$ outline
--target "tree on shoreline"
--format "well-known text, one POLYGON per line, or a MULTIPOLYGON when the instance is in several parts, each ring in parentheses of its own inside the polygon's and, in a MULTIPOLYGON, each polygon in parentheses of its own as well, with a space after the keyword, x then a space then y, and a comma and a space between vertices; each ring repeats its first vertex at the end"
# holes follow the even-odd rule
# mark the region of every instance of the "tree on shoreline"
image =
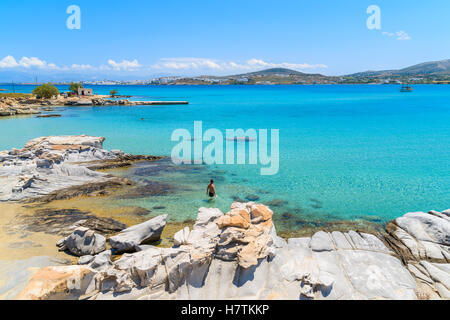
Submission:
POLYGON ((69 90, 75 93, 78 93, 78 89, 81 88, 83 88, 83 84, 82 83, 72 82, 71 81, 69 88, 69 90))
POLYGON ((39 98, 49 99, 53 97, 54 96, 58 96, 59 94, 59 90, 52 84, 50 83, 46 83, 48 84, 43 84, 40 86, 38 86, 31 92, 35 95, 41 97, 39 98))
POLYGON ((113 89, 113 90, 110 91, 110 93, 111 97, 115 97, 116 94, 117 96, 118 91, 113 89))

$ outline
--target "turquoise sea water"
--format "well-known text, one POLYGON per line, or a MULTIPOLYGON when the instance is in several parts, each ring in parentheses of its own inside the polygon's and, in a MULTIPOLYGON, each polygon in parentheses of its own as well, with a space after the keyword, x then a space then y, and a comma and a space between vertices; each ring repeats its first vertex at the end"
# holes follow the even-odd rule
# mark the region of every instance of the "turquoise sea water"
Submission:
MULTIPOLYGON (((60 118, 38 118, 27 116, 0 119, 0 149, 20 147, 31 138, 48 135, 88 134, 106 137, 105 147, 137 154, 169 155, 175 143, 170 140, 173 130, 184 127, 193 133, 193 121, 203 120, 203 129, 216 128, 221 130, 238 128, 280 129, 280 171, 275 176, 260 176, 260 166, 245 165, 191 166, 175 167, 164 161, 159 164, 144 164, 122 173, 149 183, 149 196, 118 199, 118 204, 137 204, 156 212, 169 213, 174 220, 195 217, 198 206, 215 206, 226 210, 234 198, 244 198, 255 194, 264 202, 281 199, 273 208, 276 213, 290 212, 304 219, 356 219, 370 215, 386 221, 410 211, 441 210, 450 208, 450 85, 416 85, 413 93, 400 93, 398 86, 384 85, 311 86, 92 86, 97 94, 108 94, 113 87, 123 95, 132 95, 135 100, 188 100, 191 104, 176 106, 97 107, 59 108, 54 111, 64 116, 60 118), (219 197, 213 202, 206 201, 205 188, 210 177, 214 177, 219 197), (155 183, 162 185, 167 192, 155 192, 155 183)), ((30 92, 33 87, 16 85, 16 92, 30 92)))

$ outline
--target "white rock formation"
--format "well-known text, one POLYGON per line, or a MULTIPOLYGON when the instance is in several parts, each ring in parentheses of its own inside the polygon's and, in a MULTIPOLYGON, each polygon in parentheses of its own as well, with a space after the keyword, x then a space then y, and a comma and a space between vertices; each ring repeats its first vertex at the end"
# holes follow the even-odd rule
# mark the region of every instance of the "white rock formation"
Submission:
POLYGON ((94 232, 94 231, 84 227, 78 227, 74 232, 65 238, 59 241, 57 244, 61 251, 68 250, 73 254, 77 256, 95 255, 100 253, 106 250, 106 239, 104 236, 94 232))
POLYGON ((22 105, 17 102, 16 99, 10 98, 6 98, 2 97, 4 98, 0 98, 0 117, 5 116, 10 116, 26 114, 38 114, 40 113, 39 106, 22 105))
POLYGON ((411 273, 416 278, 419 291, 420 298, 424 299, 433 298, 443 298, 450 299, 450 210, 446 210, 442 212, 430 211, 429 213, 419 212, 408 213, 401 217, 396 219, 387 226, 387 230, 389 234, 388 240, 395 251, 401 256, 411 273))
POLYGON ((118 234, 114 236, 110 237, 109 241, 111 245, 116 251, 117 253, 124 252, 132 252, 137 251, 136 247, 144 243, 149 242, 153 242, 159 240, 161 236, 163 230, 166 224, 168 215, 161 215, 145 222, 131 227, 123 230, 118 234))
POLYGON ((124 153, 115 153, 102 149, 104 138, 100 137, 83 136, 65 136, 45 137, 34 139, 28 142, 22 150, 15 149, 0 152, 0 201, 13 201, 34 198, 46 195, 55 191, 70 187, 82 185, 94 182, 108 182, 108 174, 89 170, 84 165, 90 161, 107 160, 113 160, 124 153))
MULTIPOLYGON (((185 228, 175 235, 175 246, 171 248, 160 248, 152 246, 140 246, 141 251, 124 255, 117 261, 111 263, 108 254, 102 253, 97 266, 92 263, 88 266, 93 274, 91 283, 87 284, 84 291, 68 291, 67 298, 82 296, 92 299, 336 299, 407 299, 448 298, 450 268, 447 261, 434 262, 426 260, 419 252, 417 259, 401 255, 398 247, 394 246, 395 252, 386 246, 384 242, 373 235, 355 232, 318 232, 311 237, 293 238, 286 241, 277 236, 272 221, 272 211, 267 207, 253 203, 234 203, 228 213, 224 215, 217 209, 200 208, 197 220, 192 230, 185 228), (405 265, 402 261, 411 261, 405 265)), ((438 245, 444 258, 448 249, 448 212, 435 213, 407 214, 397 222, 408 230, 407 234, 421 247, 424 241, 438 245)), ((20 296, 28 297, 27 290, 36 290, 38 278, 35 278, 20 296)), ((42 289, 42 294, 45 298, 62 295, 57 289, 52 293, 42 289)), ((401 245, 402 241, 391 236, 385 241, 401 245)), ((51 287, 44 277, 41 281, 44 288, 51 287)), ((401 232, 402 239, 410 239, 401 232)), ((81 272, 87 266, 79 266, 81 272)), ((391 227, 388 232, 398 230, 391 227)), ((85 261, 94 261, 89 257, 85 261)))

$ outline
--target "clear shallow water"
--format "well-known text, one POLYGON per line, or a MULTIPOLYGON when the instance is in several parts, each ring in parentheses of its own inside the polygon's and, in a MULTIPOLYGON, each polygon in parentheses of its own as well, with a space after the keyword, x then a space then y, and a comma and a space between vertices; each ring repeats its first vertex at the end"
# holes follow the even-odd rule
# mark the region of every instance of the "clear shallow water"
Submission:
MULTIPOLYGON (((307 220, 356 219, 370 215, 386 221, 410 211, 429 210, 443 210, 450 207, 450 86, 415 86, 414 93, 400 93, 397 86, 165 86, 159 87, 137 86, 93 86, 97 94, 106 94, 115 87, 123 95, 133 95, 136 100, 189 100, 190 105, 172 106, 102 107, 61 108, 54 111, 63 114, 62 118, 19 117, 0 120, 0 149, 20 147, 31 138, 47 135, 78 134, 100 135, 106 137, 105 147, 137 154, 169 155, 175 143, 170 140, 173 129, 185 128, 193 132, 193 121, 203 120, 203 129, 217 128, 223 131, 228 128, 280 129, 280 172, 274 176, 260 176, 258 166, 205 166, 176 168, 169 166, 164 170, 139 170, 135 168, 121 173, 147 182, 156 181, 164 184, 172 192, 156 195, 150 190, 151 195, 138 199, 118 199, 117 204, 136 204, 150 209, 155 213, 169 213, 173 219, 180 220, 195 217, 198 206, 214 206, 226 211, 235 196, 244 199, 249 195, 257 195, 263 203, 278 199, 285 201, 273 209, 278 213, 288 212, 307 220), (215 178, 219 198, 211 203, 206 201, 206 184, 211 176, 215 178)), ((30 92, 33 87, 16 86, 16 92, 30 92)))

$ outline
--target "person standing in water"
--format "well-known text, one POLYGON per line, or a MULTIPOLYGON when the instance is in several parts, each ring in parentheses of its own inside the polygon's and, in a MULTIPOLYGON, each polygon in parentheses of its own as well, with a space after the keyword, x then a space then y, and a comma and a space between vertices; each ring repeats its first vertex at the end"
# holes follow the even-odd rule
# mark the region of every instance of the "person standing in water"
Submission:
POLYGON ((215 197, 216 194, 215 189, 214 183, 213 179, 211 179, 209 184, 208 184, 206 192, 211 198, 215 197))

